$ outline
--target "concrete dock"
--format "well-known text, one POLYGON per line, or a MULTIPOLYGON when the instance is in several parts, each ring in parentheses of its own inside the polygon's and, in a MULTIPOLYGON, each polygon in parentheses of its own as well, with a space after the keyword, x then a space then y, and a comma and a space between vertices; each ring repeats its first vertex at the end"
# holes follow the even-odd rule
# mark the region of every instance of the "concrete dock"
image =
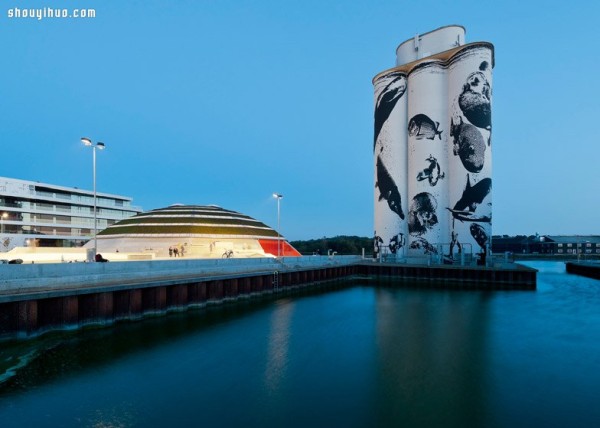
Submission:
POLYGON ((580 275, 596 279, 600 279, 600 262, 596 261, 574 261, 572 262, 565 262, 566 270, 568 273, 580 275))
POLYGON ((33 337, 47 331, 77 328, 89 325, 101 325, 153 315, 280 293, 325 282, 355 278, 372 285, 383 282, 401 286, 405 285, 456 289, 536 289, 536 271, 516 264, 506 267, 451 266, 439 265, 433 266, 396 263, 380 263, 354 256, 330 257, 322 256, 274 259, 200 259, 98 263, 84 263, 0 265, 0 339, 33 337))

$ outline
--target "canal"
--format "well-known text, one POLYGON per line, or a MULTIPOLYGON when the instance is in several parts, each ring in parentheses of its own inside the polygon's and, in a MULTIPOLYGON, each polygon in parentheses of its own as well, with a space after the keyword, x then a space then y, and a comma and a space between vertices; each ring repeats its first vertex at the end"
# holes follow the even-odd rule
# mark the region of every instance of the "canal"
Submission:
POLYGON ((100 328, 48 334, 36 339, 0 343, 0 427, 152 427, 175 426, 284 427, 463 427, 600 426, 600 297, 600 281, 566 274, 563 263, 530 261, 526 265, 539 269, 537 291, 455 291, 369 284, 358 282, 338 283, 279 297, 188 311, 100 328))

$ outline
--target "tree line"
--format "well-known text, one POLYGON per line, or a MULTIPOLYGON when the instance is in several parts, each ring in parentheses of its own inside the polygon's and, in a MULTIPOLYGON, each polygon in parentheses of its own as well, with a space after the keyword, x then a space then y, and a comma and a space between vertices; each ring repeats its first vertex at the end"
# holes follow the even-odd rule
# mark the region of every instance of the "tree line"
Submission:
POLYGON ((354 236, 336 236, 334 237, 326 237, 309 240, 290 241, 291 245, 304 255, 309 255, 316 254, 327 255, 328 251, 335 252, 340 255, 361 255, 364 247, 366 255, 371 255, 373 251, 373 238, 354 236))

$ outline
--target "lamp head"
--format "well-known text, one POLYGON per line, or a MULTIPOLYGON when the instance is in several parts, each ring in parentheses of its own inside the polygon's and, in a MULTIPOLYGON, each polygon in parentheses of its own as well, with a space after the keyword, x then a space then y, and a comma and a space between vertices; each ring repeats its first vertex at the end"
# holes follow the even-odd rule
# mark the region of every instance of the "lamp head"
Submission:
POLYGON ((96 147, 100 150, 106 149, 105 148, 105 144, 102 142, 98 142, 96 145, 96 147))
POLYGON ((273 197, 277 199, 282 199, 283 197, 283 195, 282 194, 274 193, 273 192, 273 197))
POLYGON ((92 140, 86 137, 82 137, 81 140, 82 143, 87 146, 92 146, 92 140))

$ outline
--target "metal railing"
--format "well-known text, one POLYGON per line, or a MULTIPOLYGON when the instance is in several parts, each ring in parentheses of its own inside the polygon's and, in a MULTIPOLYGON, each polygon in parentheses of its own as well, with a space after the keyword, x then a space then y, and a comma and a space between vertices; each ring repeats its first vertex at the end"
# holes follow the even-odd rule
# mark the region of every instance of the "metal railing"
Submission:
MULTIPOLYGON (((389 246, 379 245, 379 251, 374 260, 379 263, 404 263, 428 265, 451 265, 468 266, 478 264, 482 254, 474 254, 471 243, 464 243, 460 245, 449 243, 432 243, 434 251, 430 251, 424 254, 422 252, 412 251, 405 246, 400 248, 395 251, 391 251, 389 246)), ((490 247, 488 247, 485 260, 485 265, 489 266, 493 264, 490 247)))

